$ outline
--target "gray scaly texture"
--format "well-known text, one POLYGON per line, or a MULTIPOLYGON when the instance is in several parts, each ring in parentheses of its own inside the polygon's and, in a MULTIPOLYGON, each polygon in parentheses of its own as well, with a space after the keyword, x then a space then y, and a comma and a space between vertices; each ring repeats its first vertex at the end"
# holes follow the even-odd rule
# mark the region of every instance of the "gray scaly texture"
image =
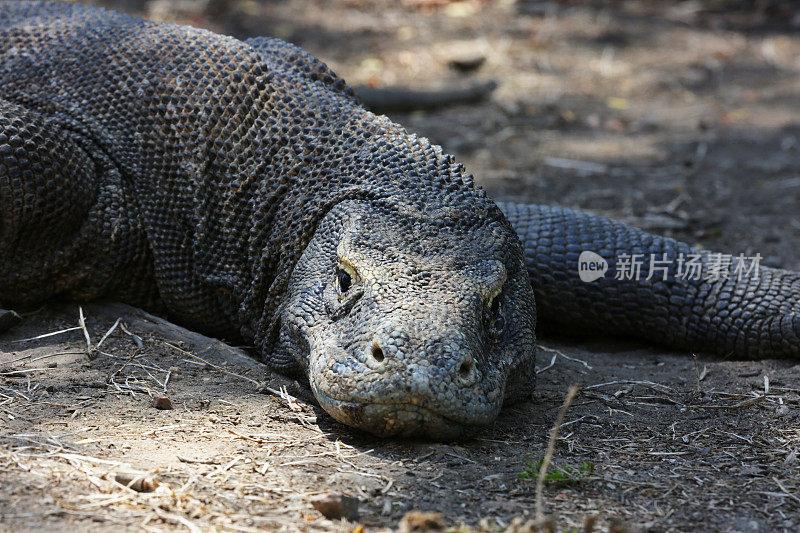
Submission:
POLYGON ((46 2, 1 2, 0 7, 0 305, 27 307, 55 297, 76 299, 113 298, 158 311, 190 327, 255 344, 255 354, 279 371, 306 377, 320 403, 335 419, 380 435, 425 435, 439 439, 468 435, 493 421, 503 403, 524 397, 533 388, 536 314, 535 294, 543 320, 634 335, 681 347, 752 356, 798 355, 798 274, 762 268, 760 280, 689 283, 673 275, 666 282, 601 280, 587 285, 576 278, 579 251, 590 248, 610 257, 623 251, 688 252, 687 246, 602 219, 555 208, 502 204, 504 214, 450 156, 395 124, 362 108, 344 83, 320 61, 282 40, 260 38, 242 41, 193 28, 149 22, 92 7, 46 2))

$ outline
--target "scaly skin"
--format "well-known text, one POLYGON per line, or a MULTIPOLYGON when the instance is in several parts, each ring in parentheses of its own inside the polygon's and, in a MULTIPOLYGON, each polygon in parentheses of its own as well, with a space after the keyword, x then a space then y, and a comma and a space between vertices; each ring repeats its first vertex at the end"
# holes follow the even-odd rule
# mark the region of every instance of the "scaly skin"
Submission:
MULTIPOLYGON (((756 275, 738 275, 735 270, 739 258, 696 249, 673 239, 650 234, 608 219, 557 207, 500 203, 500 207, 511 221, 523 242, 526 260, 540 313, 540 321, 587 331, 633 336, 681 349, 747 358, 794 357, 800 356, 800 275, 796 272, 760 266, 756 275), (634 253, 641 254, 649 260, 652 253, 660 260, 666 254, 668 269, 665 281, 658 271, 652 280, 646 280, 646 268, 640 280, 615 279, 616 269, 615 258, 634 253), (609 270, 603 279, 590 283, 581 282, 577 274, 579 252, 589 249, 609 260, 609 270), (702 267, 699 278, 678 275, 679 257, 687 258, 698 254, 702 267), (711 262, 730 262, 727 278, 709 279, 711 262)), ((753 265, 746 260, 743 266, 745 271, 753 265)))
POLYGON ((633 335, 681 347, 752 356, 798 355, 797 273, 762 269, 762 280, 690 285, 680 282, 579 282, 576 257, 583 248, 600 252, 689 250, 687 246, 595 217, 557 209, 503 204, 506 217, 454 160, 437 147, 361 107, 343 82, 318 60, 279 40, 259 38, 243 42, 194 28, 152 23, 92 7, 34 2, 4 2, 0 4, 0 305, 28 307, 57 296, 81 300, 107 296, 159 311, 188 326, 254 344, 256 355, 279 371, 306 377, 320 404, 337 420, 379 435, 422 435, 439 439, 466 437, 492 421, 503 404, 529 394, 534 382, 536 295, 544 318, 633 335))

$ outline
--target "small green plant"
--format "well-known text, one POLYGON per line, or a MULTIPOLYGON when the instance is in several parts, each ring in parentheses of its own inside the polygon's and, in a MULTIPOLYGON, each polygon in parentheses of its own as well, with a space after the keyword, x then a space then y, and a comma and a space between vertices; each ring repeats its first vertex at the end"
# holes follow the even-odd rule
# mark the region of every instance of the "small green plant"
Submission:
MULTIPOLYGON (((576 482, 589 477, 594 474, 595 468, 594 462, 585 461, 578 465, 557 466, 552 464, 545 476, 545 481, 553 481, 561 483, 569 483, 576 482)), ((518 474, 518 477, 525 479, 538 479, 543 460, 535 461, 529 459, 524 470, 518 474)))

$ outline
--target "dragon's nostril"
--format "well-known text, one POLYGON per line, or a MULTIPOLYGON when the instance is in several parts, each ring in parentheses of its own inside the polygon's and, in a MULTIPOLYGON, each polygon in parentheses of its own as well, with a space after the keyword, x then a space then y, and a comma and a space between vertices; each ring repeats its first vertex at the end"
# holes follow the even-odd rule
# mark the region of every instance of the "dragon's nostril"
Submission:
POLYGON ((371 353, 374 360, 379 363, 383 361, 385 357, 383 351, 377 343, 373 343, 371 353))
POLYGON ((473 368, 473 360, 470 358, 468 358, 463 361, 458 370, 459 374, 462 378, 466 378, 470 376, 473 368))

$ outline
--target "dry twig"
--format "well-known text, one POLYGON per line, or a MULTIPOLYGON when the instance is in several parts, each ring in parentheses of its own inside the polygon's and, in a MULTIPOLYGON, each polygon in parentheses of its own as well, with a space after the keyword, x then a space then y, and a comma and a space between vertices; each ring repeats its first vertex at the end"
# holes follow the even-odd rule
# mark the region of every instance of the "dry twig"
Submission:
POLYGON ((578 384, 573 384, 568 391, 566 398, 558 414, 551 432, 546 453, 540 468, 536 486, 536 497, 535 502, 536 522, 541 525, 545 523, 543 503, 543 494, 544 482, 546 474, 554 453, 554 449, 558 434, 567 412, 579 389, 578 384))
POLYGON ((91 357, 92 351, 92 345, 91 341, 90 336, 86 327, 84 314, 82 307, 79 306, 79 325, 83 332, 86 342, 86 354, 91 357))

